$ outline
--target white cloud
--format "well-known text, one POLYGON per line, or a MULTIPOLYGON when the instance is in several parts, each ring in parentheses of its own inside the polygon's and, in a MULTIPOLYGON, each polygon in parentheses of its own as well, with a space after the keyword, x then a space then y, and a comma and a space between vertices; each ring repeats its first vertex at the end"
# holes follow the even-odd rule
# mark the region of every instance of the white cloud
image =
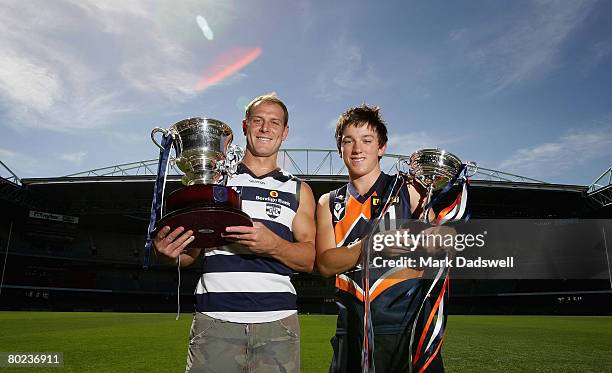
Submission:
POLYGON ((364 59, 361 47, 342 36, 332 44, 329 56, 321 65, 322 67, 314 81, 315 87, 315 93, 317 96, 327 100, 335 100, 365 89, 371 90, 384 84, 383 80, 374 72, 374 68, 364 59))
MULTIPOLYGON (((49 174, 48 170, 56 166, 57 161, 53 158, 50 157, 46 158, 41 158, 25 153, 12 151, 5 149, 0 149, 0 158, 7 167, 20 178, 29 177, 38 177, 49 174)), ((0 166, 0 175, 7 177, 11 175, 0 166)))
MULTIPOLYGON (((82 7, 92 19, 96 19, 100 28, 115 35, 113 41, 117 50, 124 57, 117 67, 117 72, 129 87, 138 90, 140 94, 154 96, 173 101, 183 101, 197 95, 195 87, 203 69, 201 55, 196 55, 193 49, 182 43, 170 29, 181 29, 183 23, 193 19, 197 1, 186 1, 174 5, 170 2, 159 1, 152 3, 146 0, 134 0, 125 3, 109 0, 101 2, 97 0, 73 0, 74 4, 82 7), (173 18, 161 13, 171 11, 179 25, 169 26, 173 18)), ((210 8, 215 10, 212 14, 217 22, 222 22, 226 14, 233 10, 232 1, 223 4, 213 4, 210 8)), ((223 84, 230 84, 238 81, 245 75, 241 75, 234 80, 227 79, 223 84)), ((196 24, 189 23, 194 29, 196 24)))
POLYGON ((48 67, 30 60, 22 56, 13 56, 5 54, 0 57, 0 89, 15 102, 29 104, 31 108, 40 111, 48 110, 62 94, 62 87, 60 79, 55 72, 51 71, 48 67), (30 79, 22 79, 27 76, 30 79))
MULTIPOLYGON (((0 48, 3 52, 0 58, 0 105, 7 120, 3 122, 18 129, 39 128, 61 131, 89 128, 99 128, 109 125, 118 114, 138 110, 147 110, 153 105, 184 101, 196 95, 195 88, 203 63, 182 40, 176 40, 171 22, 182 22, 183 14, 193 19, 192 13, 198 2, 182 3, 173 8, 174 18, 168 17, 161 10, 170 5, 162 1, 153 2, 141 0, 123 2, 111 0, 59 0, 52 3, 42 0, 4 2, 0 18, 0 48)), ((219 11, 227 12, 231 5, 223 5, 219 11)))
POLYGON ((0 161, 4 164, 0 166, 0 177, 8 179, 12 178, 15 171, 12 170, 14 160, 17 155, 15 152, 8 150, 0 148, 0 161))
POLYGON ((449 34, 449 39, 456 42, 459 41, 461 41, 465 39, 467 31, 465 28, 461 28, 461 29, 452 30, 449 34))
POLYGON ((0 160, 4 160, 13 158, 17 155, 14 152, 9 150, 0 148, 0 160))
POLYGON ((147 139, 148 134, 141 132, 127 132, 129 131, 115 132, 114 131, 109 133, 99 134, 102 136, 107 136, 111 141, 115 143, 119 142, 134 146, 134 145, 138 145, 143 143, 143 139, 147 139))
POLYGON ((67 153, 61 154, 57 156, 58 159, 67 161, 72 163, 79 164, 81 163, 87 154, 86 152, 77 152, 75 153, 67 153))
POLYGON ((592 45, 590 49, 590 53, 587 57, 585 64, 587 68, 592 68, 598 65, 605 63, 612 55, 612 40, 605 40, 596 43, 592 45))
POLYGON ((135 16, 133 17, 148 19, 153 19, 155 14, 153 11, 157 6, 156 1, 137 0, 133 0, 126 2, 119 2, 115 0, 67 0, 74 4, 86 8, 94 9, 95 14, 99 11, 114 17, 108 17, 104 22, 112 26, 113 20, 117 20, 117 29, 107 29, 116 32, 121 33, 124 31, 125 25, 120 21, 122 15, 135 16))
POLYGON ((417 131, 419 132, 401 133, 390 133, 388 137, 388 153, 408 155, 417 150, 425 148, 439 148, 451 143, 455 143, 460 141, 460 138, 446 139, 435 137, 424 131, 417 131))
POLYGON ((585 164, 590 161, 602 158, 612 157, 612 122, 595 128, 573 130, 553 141, 518 150, 509 158, 500 163, 497 169, 504 171, 533 177, 537 179, 542 179, 561 175, 585 164))
POLYGON ((458 52, 464 63, 473 68, 475 73, 483 80, 488 94, 493 94, 532 78, 543 76, 556 67, 558 54, 568 36, 583 22, 595 3, 593 0, 558 1, 542 0, 529 2, 507 17, 497 17, 494 23, 472 29, 459 29, 449 33, 449 41, 455 46, 459 45, 462 49, 458 52))
POLYGON ((337 125, 338 119, 339 118, 335 118, 331 120, 330 120, 327 125, 327 128, 332 129, 335 131, 337 125))
POLYGON ((94 69, 76 47, 70 45, 68 41, 51 35, 61 34, 63 29, 70 29, 70 22, 76 16, 67 10, 66 4, 58 3, 53 7, 45 7, 45 3, 23 2, 8 5, 0 15, 0 47, 3 51, 3 55, 0 59, 0 100, 4 109, 8 115, 8 124, 18 128, 45 128, 59 130, 98 126, 115 110, 118 103, 111 105, 106 101, 102 107, 94 105, 100 98, 100 93, 108 95, 94 69), (87 119, 79 122, 80 116, 87 119))

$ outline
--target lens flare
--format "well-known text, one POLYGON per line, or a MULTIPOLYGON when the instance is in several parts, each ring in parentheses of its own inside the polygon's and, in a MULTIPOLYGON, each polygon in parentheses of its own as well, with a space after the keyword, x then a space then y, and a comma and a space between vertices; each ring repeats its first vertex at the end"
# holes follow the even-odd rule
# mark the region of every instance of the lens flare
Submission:
POLYGON ((211 86, 220 82, 234 74, 252 62, 260 56, 262 52, 261 48, 257 47, 252 49, 244 48, 234 48, 215 58, 211 67, 206 70, 196 86, 196 90, 201 91, 206 89, 211 86))
POLYGON ((209 27, 208 23, 204 17, 199 15, 196 17, 196 21, 199 27, 203 33, 206 39, 211 40, 213 40, 213 32, 211 28, 209 27))

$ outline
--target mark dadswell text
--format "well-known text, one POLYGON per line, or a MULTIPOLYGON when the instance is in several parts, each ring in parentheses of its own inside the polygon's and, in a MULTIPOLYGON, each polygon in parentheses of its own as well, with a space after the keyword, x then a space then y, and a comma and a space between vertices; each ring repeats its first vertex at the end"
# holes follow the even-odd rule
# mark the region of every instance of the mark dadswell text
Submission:
POLYGON ((471 259, 463 257, 436 259, 432 257, 424 257, 412 258, 404 257, 393 259, 387 259, 380 257, 373 258, 373 266, 378 268, 385 267, 429 268, 439 268, 443 267, 456 268, 514 268, 514 257, 509 256, 503 259, 486 259, 482 257, 478 257, 471 259))

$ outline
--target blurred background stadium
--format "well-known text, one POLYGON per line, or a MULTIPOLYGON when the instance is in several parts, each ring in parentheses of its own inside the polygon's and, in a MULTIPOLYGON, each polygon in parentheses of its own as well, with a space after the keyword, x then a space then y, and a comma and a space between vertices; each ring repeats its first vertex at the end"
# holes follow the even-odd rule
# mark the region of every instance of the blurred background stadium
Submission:
MULTIPOLYGON (((157 160, 153 159, 97 169, 60 177, 21 179, 0 161, 0 252, 3 266, 0 292, 0 310, 161 312, 176 311, 177 274, 175 268, 155 264, 148 270, 143 270, 144 246, 157 160)), ((566 185, 554 184, 480 167, 472 181, 471 198, 472 218, 610 218, 612 214, 612 169, 608 169, 590 185, 566 185)), ((457 280, 452 283, 450 314, 515 314, 612 315, 612 278, 605 280, 457 280)), ((285 149, 279 155, 279 161, 283 168, 305 180, 311 185, 316 197, 345 183, 347 179, 341 160, 333 150, 285 149)), ((293 279, 298 295, 299 313, 335 314, 333 279, 327 279, 314 274, 298 274, 293 279)), ((184 311, 191 310, 193 290, 198 276, 199 264, 182 270, 180 296, 184 311)), ((170 191, 180 186, 180 175, 173 169, 167 185, 170 191)), ((399 155, 386 155, 382 162, 384 169, 390 171, 399 155)), ((607 242, 612 243, 612 234, 607 231, 607 242)))

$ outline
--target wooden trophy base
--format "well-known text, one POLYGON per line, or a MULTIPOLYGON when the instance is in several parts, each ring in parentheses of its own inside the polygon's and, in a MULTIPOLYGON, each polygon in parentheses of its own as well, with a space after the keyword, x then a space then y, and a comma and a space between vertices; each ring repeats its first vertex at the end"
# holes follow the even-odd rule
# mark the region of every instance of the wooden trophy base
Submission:
POLYGON ((158 228, 168 225, 172 230, 180 226, 184 227, 185 231, 192 230, 195 238, 193 242, 188 245, 188 248, 210 248, 225 245, 231 243, 220 236, 225 232, 225 228, 229 226, 252 226, 253 222, 247 214, 240 210, 227 207, 220 207, 211 206, 199 208, 179 210, 165 216, 158 222, 158 228))

